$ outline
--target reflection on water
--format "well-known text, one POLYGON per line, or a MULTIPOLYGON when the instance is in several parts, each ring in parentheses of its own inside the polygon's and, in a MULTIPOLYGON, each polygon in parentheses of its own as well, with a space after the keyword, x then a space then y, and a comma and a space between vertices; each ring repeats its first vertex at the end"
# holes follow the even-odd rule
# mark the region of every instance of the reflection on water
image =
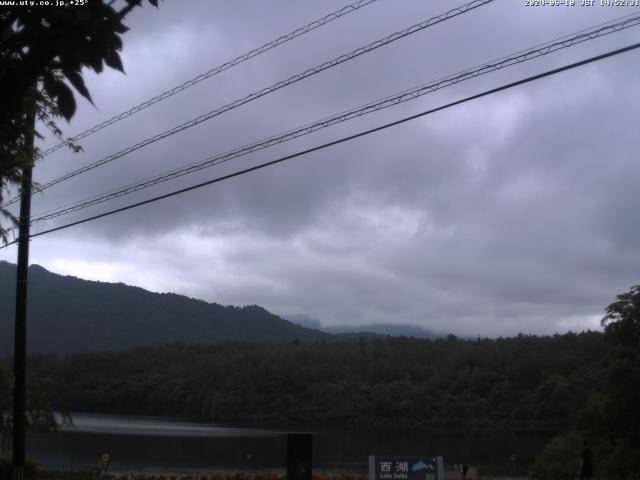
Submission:
MULTIPOLYGON (((74 426, 49 434, 29 434, 27 440, 28 455, 48 469, 67 470, 100 467, 100 453, 109 452, 111 461, 111 472, 160 471, 244 471, 267 470, 284 473, 286 462, 286 431, 233 427, 149 417, 84 414, 73 414, 74 426)), ((314 432, 313 440, 314 470, 366 472, 368 455, 443 455, 447 471, 456 463, 490 466, 511 473, 525 473, 527 466, 541 449, 548 436, 532 434, 433 434, 427 431, 407 432, 376 432, 345 430, 314 432)))
POLYGON ((74 426, 64 426, 60 432, 28 435, 27 454, 48 469, 63 470, 100 467, 100 453, 110 453, 111 472, 186 470, 193 471, 249 470, 258 469, 281 469, 286 453, 286 433, 259 429, 230 427, 161 418, 130 416, 85 414, 72 414, 74 426), (248 463, 247 457, 250 453, 253 459, 248 463))
POLYGON ((110 434, 127 435, 169 436, 190 437, 255 437, 281 435, 281 432, 256 429, 218 426, 210 424, 190 422, 156 417, 142 417, 111 415, 103 415, 74 413, 72 417, 74 425, 66 425, 61 429, 66 432, 110 434))

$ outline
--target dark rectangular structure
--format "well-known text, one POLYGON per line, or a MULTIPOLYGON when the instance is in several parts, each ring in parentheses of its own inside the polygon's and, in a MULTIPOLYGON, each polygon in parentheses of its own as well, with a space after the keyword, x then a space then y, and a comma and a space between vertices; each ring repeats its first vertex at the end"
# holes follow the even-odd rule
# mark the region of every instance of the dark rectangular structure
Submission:
POLYGON ((312 480, 312 435, 305 433, 292 433, 287 435, 287 480, 312 480))

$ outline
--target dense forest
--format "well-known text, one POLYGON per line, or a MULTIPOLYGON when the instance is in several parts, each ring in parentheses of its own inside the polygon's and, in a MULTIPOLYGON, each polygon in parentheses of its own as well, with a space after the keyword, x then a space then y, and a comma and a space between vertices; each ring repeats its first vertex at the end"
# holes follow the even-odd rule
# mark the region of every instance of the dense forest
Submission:
MULTIPOLYGON (((224 423, 259 425, 392 429, 426 428, 443 431, 543 431, 556 434, 532 467, 533 478, 575 478, 582 439, 591 438, 597 460, 597 468, 609 478, 633 478, 640 469, 640 351, 640 286, 635 286, 607 308, 603 323, 605 332, 587 332, 548 336, 521 335, 511 338, 467 340, 450 336, 439 339, 392 338, 365 339, 350 344, 319 341, 312 343, 263 344, 233 343, 205 346, 178 344, 136 348, 119 352, 32 356, 28 362, 29 382, 51 408, 74 411, 172 416, 224 423)), ((0 367, 0 398, 9 393, 9 379, 0 367)))
MULTIPOLYGON (((315 344, 292 343, 281 345, 226 344, 206 347, 176 344, 132 349, 123 352, 33 356, 29 360, 30 385, 57 410, 173 416, 225 423, 258 425, 394 429, 427 428, 442 431, 542 431, 558 435, 543 453, 536 468, 543 473, 552 469, 574 473, 583 435, 603 441, 596 444, 600 469, 612 465, 627 473, 639 451, 630 439, 611 437, 613 433, 633 430, 638 408, 627 404, 630 387, 625 376, 634 366, 621 359, 619 350, 600 332, 587 332, 543 337, 522 335, 512 338, 464 340, 451 337, 433 340, 402 338, 361 341, 350 345, 319 342, 315 344)), ((0 375, 0 390, 8 393, 8 375, 0 375)), ((536 478, 564 478, 542 474, 536 478)))
POLYGON ((77 411, 176 416, 222 422, 287 425, 342 426, 461 429, 559 430, 565 427, 592 395, 603 391, 608 359, 608 347, 600 333, 584 333, 546 337, 524 336, 494 340, 482 339, 471 341, 455 339, 423 340, 404 338, 362 341, 352 345, 327 343, 274 345, 225 344, 220 346, 198 347, 175 344, 162 347, 139 348, 120 353, 95 353, 64 356, 40 356, 32 358, 29 370, 36 379, 49 382, 53 397, 60 403, 54 407, 77 411))

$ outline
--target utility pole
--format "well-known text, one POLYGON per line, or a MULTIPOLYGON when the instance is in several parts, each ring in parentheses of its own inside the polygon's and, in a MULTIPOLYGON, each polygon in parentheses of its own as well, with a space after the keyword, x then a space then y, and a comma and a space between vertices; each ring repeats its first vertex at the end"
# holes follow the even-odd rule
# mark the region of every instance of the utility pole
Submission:
POLYGON ((23 168, 21 186, 21 195, 19 225, 15 316, 14 349, 14 382, 13 415, 13 452, 12 456, 13 474, 13 480, 24 480, 25 453, 26 393, 26 325, 29 249, 30 220, 32 183, 32 163, 35 159, 34 148, 35 112, 30 112, 31 118, 30 124, 31 130, 26 134, 25 143, 31 148, 31 158, 28 165, 23 168))

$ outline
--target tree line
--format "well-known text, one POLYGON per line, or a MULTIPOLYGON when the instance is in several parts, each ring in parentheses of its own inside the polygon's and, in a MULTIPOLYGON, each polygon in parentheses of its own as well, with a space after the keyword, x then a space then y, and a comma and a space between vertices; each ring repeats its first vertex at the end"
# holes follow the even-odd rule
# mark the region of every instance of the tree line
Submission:
MULTIPOLYGON (((568 479, 576 477, 582 440, 589 439, 595 453, 597 478, 633 479, 640 470, 640 342, 640 286, 634 286, 607 308, 602 322, 605 332, 587 332, 548 336, 520 335, 510 338, 468 340, 450 336, 440 339, 391 338, 361 340, 352 344, 316 343, 260 344, 228 343, 212 346, 194 346, 179 344, 131 349, 119 352, 32 356, 28 362, 31 413, 47 427, 51 410, 170 416, 253 426, 363 427, 377 429, 409 429, 426 428, 443 431, 544 431, 556 435, 531 467, 531 478, 568 479)), ((11 379, 6 366, 0 366, 0 414, 5 432, 9 417, 11 379)))
POLYGON ((255 345, 230 343, 209 347, 174 344, 159 347, 137 348, 118 353, 93 353, 57 356, 51 355, 31 357, 28 370, 34 380, 48 383, 55 407, 73 411, 173 416, 227 423, 274 425, 295 425, 387 428, 486 429, 559 431, 567 426, 594 395, 604 394, 609 348, 601 333, 587 332, 543 337, 523 335, 513 338, 465 340, 454 337, 434 340, 399 338, 360 341, 354 344, 304 343, 293 342, 285 345, 255 345))

